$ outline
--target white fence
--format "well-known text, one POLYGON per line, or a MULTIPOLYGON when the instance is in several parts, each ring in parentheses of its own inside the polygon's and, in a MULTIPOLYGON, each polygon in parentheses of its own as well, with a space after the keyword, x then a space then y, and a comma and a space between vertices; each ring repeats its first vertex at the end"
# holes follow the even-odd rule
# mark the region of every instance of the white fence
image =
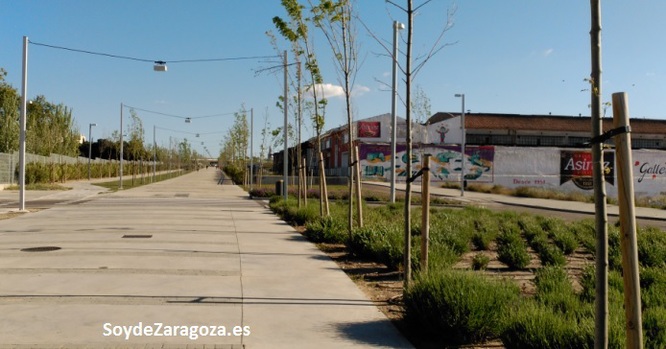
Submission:
MULTIPOLYGON (((537 187, 568 191, 579 191, 592 193, 592 163, 590 150, 586 149, 569 148, 480 146, 468 146, 465 151, 464 176, 467 183, 484 183, 512 188, 523 187, 537 187)), ((666 195, 666 151, 652 150, 632 150, 633 163, 634 187, 637 196, 647 196, 666 195)), ((432 181, 444 181, 460 182, 463 171, 460 146, 433 146, 413 149, 412 164, 413 175, 421 168, 421 159, 426 154, 432 155, 430 168, 432 181)), ((360 148, 362 175, 367 179, 377 179, 390 180, 391 168, 390 146, 379 144, 362 144, 360 148)), ((615 155, 613 150, 604 150, 604 161, 607 192, 609 196, 617 196, 615 155)), ((405 170, 406 164, 405 147, 399 145, 397 149, 396 167, 395 172, 399 181, 403 181, 408 177, 405 170)))

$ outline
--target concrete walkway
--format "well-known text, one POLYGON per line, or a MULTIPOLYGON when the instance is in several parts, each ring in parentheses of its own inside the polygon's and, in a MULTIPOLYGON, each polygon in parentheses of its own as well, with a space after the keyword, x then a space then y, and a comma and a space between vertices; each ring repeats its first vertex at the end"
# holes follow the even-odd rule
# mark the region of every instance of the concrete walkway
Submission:
MULTIPOLYGON (((439 187, 436 185, 431 185, 430 194, 450 198, 468 204, 473 204, 481 206, 490 203, 500 203, 506 205, 526 207, 565 212, 594 214, 595 208, 593 203, 587 203, 572 201, 516 197, 497 194, 490 194, 466 191, 462 197, 460 189, 448 189, 439 187)), ((636 207, 636 217, 641 219, 666 221, 666 210, 642 207, 636 207)), ((607 212, 609 216, 619 216, 619 209, 617 205, 607 205, 607 212)), ((363 182, 364 185, 371 186, 379 186, 390 187, 390 183, 378 182, 363 182)), ((421 184, 417 183, 412 186, 414 193, 421 193, 421 184)), ((404 191, 407 186, 403 183, 397 183, 395 188, 399 191, 404 191)))
POLYGON ((85 193, 92 187, 82 185, 77 192, 42 194, 73 197, 49 209, 0 222, 0 348, 377 348, 409 348, 410 344, 334 262, 286 224, 236 186, 217 184, 215 170, 211 168, 159 183, 110 194, 85 193), (52 251, 28 252, 23 249, 45 250, 49 247, 60 248, 52 251))

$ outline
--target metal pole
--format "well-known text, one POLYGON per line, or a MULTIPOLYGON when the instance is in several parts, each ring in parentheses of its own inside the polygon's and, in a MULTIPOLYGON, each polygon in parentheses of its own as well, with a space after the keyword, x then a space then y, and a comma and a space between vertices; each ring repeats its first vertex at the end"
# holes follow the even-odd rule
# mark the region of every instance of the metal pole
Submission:
POLYGON ((250 108, 250 190, 252 190, 252 182, 254 182, 254 153, 252 148, 254 147, 254 108, 250 108))
POLYGON ((27 89, 28 57, 28 46, 29 40, 27 36, 23 36, 23 58, 21 103, 20 126, 19 149, 19 211, 25 211, 25 174, 26 158, 25 160, 26 152, 26 130, 27 108, 27 89))
POLYGON ((396 113, 397 93, 397 74, 398 52, 398 31, 404 28, 404 24, 394 20, 393 25, 393 53, 392 76, 392 90, 391 105, 392 127, 391 154, 391 176, 390 199, 391 203, 395 203, 396 189, 396 163, 397 141, 397 117, 396 113))
POLYGON ((462 135, 461 142, 461 177, 460 181, 461 191, 461 196, 464 196, 465 184, 465 156, 466 140, 465 117, 465 94, 455 94, 455 97, 460 97, 462 101, 461 122, 461 131, 462 135))
POLYGON ((121 102, 120 109, 120 157, 119 178, 119 189, 123 189, 123 156, 124 158, 123 149, 123 105, 121 102))
POLYGON ((283 175, 284 179, 283 188, 283 195, 285 202, 288 198, 288 194, 287 192, 288 186, 288 82, 287 59, 287 52, 288 51, 284 50, 284 96, 283 100, 284 120, 284 142, 283 165, 283 175))
POLYGON ((153 130, 153 145, 154 149, 153 154, 153 182, 157 181, 156 180, 156 154, 157 150, 156 143, 156 125, 154 125, 153 130))
POLYGON ((421 263, 420 267, 423 274, 428 274, 428 259, 430 227, 430 155, 425 155, 423 160, 424 160, 422 179, 422 190, 421 188, 422 196, 422 210, 421 233, 421 257, 420 261, 421 263))
POLYGON ((88 138, 89 143, 88 170, 88 179, 90 182, 91 178, 91 162, 92 142, 92 127, 97 125, 95 123, 91 123, 90 125, 89 123, 89 140, 88 138))

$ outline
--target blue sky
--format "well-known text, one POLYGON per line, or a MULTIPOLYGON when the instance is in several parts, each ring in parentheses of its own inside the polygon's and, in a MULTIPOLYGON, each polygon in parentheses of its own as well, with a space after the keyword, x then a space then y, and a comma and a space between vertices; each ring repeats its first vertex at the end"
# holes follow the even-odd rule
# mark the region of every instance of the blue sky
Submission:
MULTIPOLYGON (((447 10, 456 8, 453 25, 443 40, 450 44, 428 62, 415 78, 415 82, 430 99, 432 112, 460 111, 460 100, 453 94, 466 93, 466 108, 474 112, 570 115, 589 115, 589 92, 585 91, 590 70, 589 36, 590 20, 589 0, 552 0, 458 1, 434 0, 423 7, 415 19, 414 55, 421 56, 428 50, 445 23, 447 10)), ((273 29, 272 17, 286 15, 277 0, 158 1, 0 0, 0 66, 9 72, 7 81, 20 89, 22 38, 25 34, 33 42, 153 60, 174 60, 271 56, 276 54, 264 32, 273 29)), ((244 107, 254 109, 255 151, 258 155, 259 134, 266 119, 272 129, 283 124, 282 113, 274 106, 282 90, 282 74, 254 73, 274 64, 261 59, 215 62, 169 64, 167 73, 154 72, 151 63, 115 59, 29 45, 28 98, 44 94, 48 100, 71 107, 81 132, 87 134, 89 123, 97 123, 92 138, 109 137, 119 126, 120 104, 177 115, 193 117, 232 113, 244 107)), ((628 92, 631 117, 665 119, 666 115, 660 104, 665 92, 662 80, 665 74, 666 48, 661 42, 665 32, 666 0, 637 0, 633 1, 607 1, 603 3, 603 101, 610 101, 612 92, 628 92)), ((360 119, 390 112, 390 94, 383 85, 390 83, 391 60, 383 49, 363 28, 358 28, 363 60, 356 83, 359 91, 354 100, 356 118, 360 119)), ((221 136, 225 134, 233 120, 231 115, 195 119, 188 125, 181 119, 138 111, 146 129, 146 140, 152 140, 153 125, 157 125, 157 143, 168 147, 169 137, 187 138, 201 154, 205 145, 216 157, 221 136)), ((392 20, 406 21, 405 13, 381 0, 360 0, 358 9, 361 18, 373 32, 390 46, 392 20)), ((320 37, 315 37, 325 83, 339 86, 328 48, 320 37)), ((330 95, 326 128, 338 127, 345 122, 342 98, 330 95)))

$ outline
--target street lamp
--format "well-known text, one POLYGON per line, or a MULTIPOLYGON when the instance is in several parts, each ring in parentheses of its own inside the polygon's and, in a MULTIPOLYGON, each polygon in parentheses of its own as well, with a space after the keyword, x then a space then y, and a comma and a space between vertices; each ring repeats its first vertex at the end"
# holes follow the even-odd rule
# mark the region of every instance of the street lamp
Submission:
POLYGON ((120 141, 120 153, 119 174, 119 190, 123 190, 123 156, 124 158, 123 149, 124 151, 123 142, 124 144, 123 137, 123 107, 124 107, 123 103, 121 103, 120 108, 120 133, 119 137, 120 141))
POLYGON ((25 211, 25 171, 26 161, 25 157, 26 147, 26 130, 27 108, 27 87, 28 57, 28 46, 29 40, 27 36, 23 36, 22 76, 21 106, 20 123, 19 148, 19 211, 25 211))
POLYGON ((391 203, 395 203, 396 189, 396 172, 397 124, 396 106, 397 100, 397 74, 398 52, 398 31, 404 29, 404 24, 394 20, 393 25, 393 53, 392 76, 392 92, 391 103, 392 129, 391 152, 391 176, 390 199, 391 203))
POLYGON ((462 105, 461 118, 461 128, 462 132, 461 149, 461 196, 464 196, 465 178, 465 151, 466 141, 465 118, 465 94, 455 94, 455 97, 461 98, 462 105))
POLYGON ((95 123, 90 123, 89 126, 89 135, 88 142, 89 140, 88 167, 88 179, 90 182, 91 178, 91 162, 92 142, 92 127, 97 126, 97 124, 95 123))

